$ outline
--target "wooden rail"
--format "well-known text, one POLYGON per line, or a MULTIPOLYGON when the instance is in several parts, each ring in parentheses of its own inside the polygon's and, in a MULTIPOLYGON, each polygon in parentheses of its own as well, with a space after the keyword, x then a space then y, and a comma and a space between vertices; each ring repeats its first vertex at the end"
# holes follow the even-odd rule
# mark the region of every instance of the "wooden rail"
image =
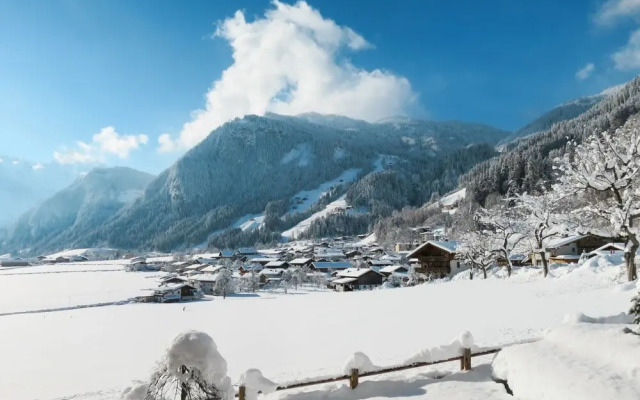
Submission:
MULTIPOLYGON (((466 371, 471 370, 471 358, 498 353, 503 348, 494 348, 481 351, 473 354, 469 348, 462 351, 462 355, 446 359, 428 362, 417 362, 409 364, 383 368, 372 371, 360 373, 357 369, 352 369, 350 374, 347 374, 333 377, 317 379, 278 386, 275 390, 279 391, 292 389, 347 380, 351 389, 357 388, 359 382, 359 378, 391 373, 400 371, 428 366, 456 361, 460 361, 460 367, 462 371, 466 371)), ((246 388, 243 384, 236 395, 241 400, 246 400, 246 388)))

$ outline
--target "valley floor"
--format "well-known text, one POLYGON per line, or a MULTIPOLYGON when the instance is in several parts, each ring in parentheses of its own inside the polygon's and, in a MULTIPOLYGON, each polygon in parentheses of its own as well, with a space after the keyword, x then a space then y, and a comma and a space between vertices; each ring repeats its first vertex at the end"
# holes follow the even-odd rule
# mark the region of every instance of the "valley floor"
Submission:
MULTIPOLYGON (((248 368, 258 368, 271 380, 281 383, 341 373, 345 360, 357 351, 365 352, 377 366, 402 363, 423 349, 448 343, 464 331, 470 331, 479 346, 491 346, 543 336, 547 329, 561 324, 566 315, 581 312, 596 317, 616 314, 628 310, 631 296, 640 288, 636 283, 625 283, 623 267, 612 265, 611 260, 596 260, 582 266, 555 267, 550 278, 543 279, 538 269, 520 269, 508 280, 495 273, 488 280, 463 278, 409 288, 342 293, 322 292, 257 293, 178 304, 129 304, 51 312, 0 316, 0 398, 16 400, 31 399, 114 399, 135 379, 145 379, 174 337, 183 331, 193 329, 206 332, 213 337, 221 354, 228 361, 229 375, 235 380, 248 368)), ((51 266, 36 267, 44 270, 8 270, 0 272, 0 312, 13 312, 126 299, 156 285, 157 273, 125 273, 118 264, 85 264, 65 267, 69 270, 117 270, 110 272, 73 272, 50 274, 26 272, 50 272, 51 266)), ((342 384, 270 394, 268 398, 308 400, 314 399, 415 398, 506 399, 504 388, 490 380, 490 359, 473 361, 477 367, 470 373, 456 372, 436 381, 428 368, 363 380, 357 391, 351 391, 342 384), (452 397, 452 393, 468 393, 463 397, 452 397)), ((459 365, 444 365, 442 369, 456 371, 459 365)))

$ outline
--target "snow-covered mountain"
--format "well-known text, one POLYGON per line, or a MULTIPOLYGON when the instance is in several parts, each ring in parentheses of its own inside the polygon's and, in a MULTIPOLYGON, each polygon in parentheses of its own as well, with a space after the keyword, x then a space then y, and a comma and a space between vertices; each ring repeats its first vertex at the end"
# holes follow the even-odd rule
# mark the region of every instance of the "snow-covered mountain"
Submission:
POLYGON ((0 211, 0 227, 5 226, 15 221, 25 212, 39 203, 70 184, 82 173, 88 171, 86 166, 81 167, 74 165, 63 165, 56 163, 49 163, 43 164, 6 156, 0 155, 0 211))
MULTIPOLYGON (((344 195, 345 206, 366 210, 376 217, 409 204, 423 204, 434 190, 443 193, 456 187, 458 175, 466 171, 475 163, 493 156, 493 145, 509 133, 484 125, 459 122, 441 122, 401 119, 372 123, 342 117, 307 114, 297 117, 269 114, 263 117, 249 116, 229 122, 220 127, 149 184, 143 196, 128 207, 107 207, 112 215, 108 219, 103 211, 98 212, 101 223, 78 223, 69 215, 65 227, 72 227, 61 239, 46 229, 34 230, 44 218, 37 210, 20 219, 23 227, 13 244, 32 249, 35 242, 42 251, 59 246, 92 247, 103 245, 124 248, 170 249, 203 243, 219 235, 218 245, 233 245, 243 242, 282 240, 280 235, 344 195), (472 146, 479 143, 488 143, 477 148, 472 146)), ((365 230, 371 218, 358 215, 342 220, 349 230, 365 230)), ((91 207, 77 205, 78 209, 89 211, 91 207)))
POLYGON ((503 139, 498 144, 498 149, 503 150, 518 140, 522 138, 528 137, 547 130, 557 123, 563 121, 572 119, 582 114, 606 98, 616 94, 624 87, 624 84, 605 89, 596 95, 587 96, 565 102, 553 108, 503 139))
POLYGON ((20 217, 16 224, 8 229, 8 237, 4 244, 5 248, 15 251, 30 247, 37 249, 60 249, 80 238, 85 233, 94 229, 111 218, 121 209, 130 205, 143 194, 144 189, 154 177, 146 173, 123 167, 115 168, 97 168, 77 178, 71 185, 52 196, 20 217))

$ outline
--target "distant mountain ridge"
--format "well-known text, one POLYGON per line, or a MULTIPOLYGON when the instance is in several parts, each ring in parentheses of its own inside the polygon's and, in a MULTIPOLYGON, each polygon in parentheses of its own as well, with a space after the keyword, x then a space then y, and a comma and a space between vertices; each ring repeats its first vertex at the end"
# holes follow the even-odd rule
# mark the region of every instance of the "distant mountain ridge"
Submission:
POLYGON ((548 130, 556 123, 572 119, 584 113, 603 100, 610 96, 614 95, 624 87, 624 84, 611 87, 595 95, 587 96, 565 102, 551 109, 500 141, 497 146, 501 150, 513 145, 520 139, 548 130))
MULTIPOLYGON (((291 212, 295 193, 311 190, 349 170, 359 170, 354 182, 339 182, 327 192, 322 201, 332 200, 341 195, 366 214, 345 217, 348 223, 366 227, 366 222, 394 208, 426 202, 433 191, 444 193, 457 185, 457 177, 477 162, 493 156, 492 147, 509 133, 486 125, 451 121, 439 122, 407 119, 376 123, 370 123, 339 116, 304 114, 296 117, 268 114, 262 117, 251 115, 231 121, 216 129, 204 140, 147 185, 143 195, 126 207, 110 207, 113 215, 108 218, 82 219, 86 221, 100 221, 89 224, 67 224, 72 229, 56 240, 53 235, 28 234, 28 229, 17 229, 5 243, 13 249, 35 248, 53 250, 62 246, 88 247, 105 246, 167 250, 205 243, 221 233, 229 240, 272 240, 314 212, 313 208, 300 212, 291 212), (230 230, 234 222, 246 215, 264 214, 263 224, 248 224, 262 227, 253 233, 230 230), (376 166, 382 154, 395 161, 376 166)), ((37 213, 32 213, 20 219, 32 221, 24 227, 31 227, 38 222, 37 213)))
POLYGON ((110 219, 121 209, 130 205, 142 194, 144 189, 153 179, 152 175, 125 167, 115 167, 113 168, 95 168, 85 175, 77 178, 72 184, 21 216, 17 223, 8 230, 9 236, 5 243, 5 247, 14 248, 22 248, 25 244, 29 247, 53 249, 63 248, 81 238, 83 234, 110 219))

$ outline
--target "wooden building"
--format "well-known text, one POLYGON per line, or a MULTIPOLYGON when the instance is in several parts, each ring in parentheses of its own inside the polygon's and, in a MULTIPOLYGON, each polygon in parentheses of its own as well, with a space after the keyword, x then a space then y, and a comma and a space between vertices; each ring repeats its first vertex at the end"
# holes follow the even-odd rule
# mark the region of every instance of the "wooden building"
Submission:
MULTIPOLYGON (((574 235, 572 236, 561 237, 550 240, 546 247, 546 258, 551 263, 570 263, 577 262, 583 253, 587 254, 596 250, 613 241, 590 235, 574 235)), ((534 252, 531 257, 534 265, 541 266, 542 260, 539 253, 534 252)))
POLYGON ((383 281, 383 275, 369 268, 350 268, 339 272, 338 271, 337 278, 331 282, 331 286, 337 291, 369 290, 381 285, 383 281))
POLYGON ((427 241, 408 254, 407 257, 410 261, 412 266, 417 273, 421 273, 439 278, 443 278, 457 273, 466 269, 464 263, 456 259, 456 250, 458 243, 454 241, 427 241))

